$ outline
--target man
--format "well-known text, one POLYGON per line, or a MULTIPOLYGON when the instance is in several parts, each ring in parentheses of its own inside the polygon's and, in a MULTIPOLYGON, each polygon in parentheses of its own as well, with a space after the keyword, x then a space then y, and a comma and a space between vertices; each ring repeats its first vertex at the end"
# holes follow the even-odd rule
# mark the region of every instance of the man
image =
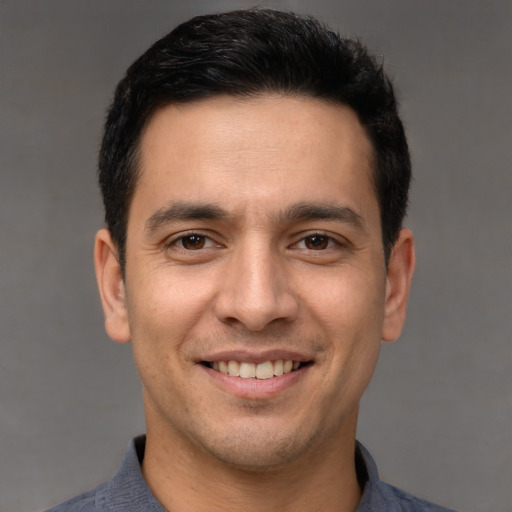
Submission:
POLYGON ((52 509, 56 511, 289 511, 446 510, 381 482, 369 453, 355 439, 359 402, 376 364, 381 340, 394 341, 402 329, 414 263, 413 235, 403 227, 410 177, 410 159, 391 84, 380 67, 359 43, 341 38, 313 19, 267 10, 249 10, 195 18, 178 27, 137 59, 118 86, 106 124, 98 169, 108 225, 96 234, 95 263, 108 335, 120 343, 131 341, 144 392, 147 434, 132 441, 120 470, 107 484, 52 509))

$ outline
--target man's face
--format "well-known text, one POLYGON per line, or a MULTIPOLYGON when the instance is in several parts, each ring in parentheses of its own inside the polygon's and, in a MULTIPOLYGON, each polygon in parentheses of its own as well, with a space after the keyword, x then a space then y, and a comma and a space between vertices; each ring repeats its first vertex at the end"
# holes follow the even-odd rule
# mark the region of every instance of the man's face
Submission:
POLYGON ((143 384, 148 432, 186 445, 227 463, 248 467, 276 465, 312 452, 327 452, 354 435, 359 400, 374 370, 381 340, 398 336, 397 321, 389 319, 393 294, 385 265, 378 203, 372 183, 372 147, 355 114, 348 108, 312 99, 264 95, 255 99, 218 98, 157 110, 141 139, 141 176, 130 208, 127 234, 125 282, 119 285, 123 313, 106 325, 110 335, 119 341, 132 340, 136 364, 143 384))

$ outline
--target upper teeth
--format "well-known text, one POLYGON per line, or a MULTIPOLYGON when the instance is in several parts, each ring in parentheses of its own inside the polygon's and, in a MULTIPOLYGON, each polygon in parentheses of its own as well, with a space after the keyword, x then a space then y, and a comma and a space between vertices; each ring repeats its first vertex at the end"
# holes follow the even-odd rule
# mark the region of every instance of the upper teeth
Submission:
POLYGON ((300 361, 284 360, 267 361, 258 364, 247 362, 240 362, 231 360, 229 361, 216 361, 212 363, 212 368, 224 374, 238 377, 247 378, 268 379, 273 377, 282 375, 296 369, 300 366, 300 361))

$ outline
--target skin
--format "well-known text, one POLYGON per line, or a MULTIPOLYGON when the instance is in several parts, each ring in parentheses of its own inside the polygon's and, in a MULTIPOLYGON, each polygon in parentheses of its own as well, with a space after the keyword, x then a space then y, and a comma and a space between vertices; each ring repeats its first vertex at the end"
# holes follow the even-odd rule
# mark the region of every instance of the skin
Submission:
POLYGON ((271 95, 248 99, 221 97, 157 110, 141 138, 141 176, 129 210, 125 279, 118 264, 116 248, 107 230, 100 230, 96 237, 95 262, 108 333, 116 342, 131 342, 143 387, 148 439, 142 472, 154 494, 167 509, 175 511, 252 510, 350 511, 356 508, 361 494, 354 471, 354 445, 359 401, 374 371, 381 340, 394 341, 401 333, 414 263, 413 239, 409 230, 402 230, 386 268, 382 242, 379 208, 371 178, 373 161, 372 146, 352 109, 313 99, 271 95), (290 379, 269 381, 224 379, 200 362, 216 358, 279 359, 278 351, 309 363, 290 379), (196 218, 189 218, 192 204, 196 218))

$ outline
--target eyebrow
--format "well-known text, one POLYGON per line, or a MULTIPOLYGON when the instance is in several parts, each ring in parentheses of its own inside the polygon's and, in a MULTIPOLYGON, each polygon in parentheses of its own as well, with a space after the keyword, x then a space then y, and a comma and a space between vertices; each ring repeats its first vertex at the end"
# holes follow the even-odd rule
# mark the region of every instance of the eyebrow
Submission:
MULTIPOLYGON (((333 204, 303 202, 292 205, 278 213, 269 215, 277 225, 288 222, 322 220, 335 221, 353 225, 357 228, 364 229, 366 223, 360 215, 350 207, 333 204)), ((191 220, 211 220, 218 221, 233 217, 220 206, 213 203, 199 203, 177 202, 164 206, 156 211, 146 220, 144 230, 149 233, 155 231, 162 226, 168 223, 191 220)))
POLYGON ((366 224, 362 216, 358 214, 355 210, 347 206, 341 206, 336 204, 316 203, 311 203, 306 202, 293 205, 278 214, 277 221, 279 222, 307 220, 331 220, 351 224, 359 228, 363 228, 366 224))
POLYGON ((144 231, 151 232, 168 223, 173 222, 189 220, 222 220, 229 216, 227 212, 219 206, 214 204, 187 203, 181 202, 177 202, 165 206, 159 209, 155 212, 146 220, 144 231))

